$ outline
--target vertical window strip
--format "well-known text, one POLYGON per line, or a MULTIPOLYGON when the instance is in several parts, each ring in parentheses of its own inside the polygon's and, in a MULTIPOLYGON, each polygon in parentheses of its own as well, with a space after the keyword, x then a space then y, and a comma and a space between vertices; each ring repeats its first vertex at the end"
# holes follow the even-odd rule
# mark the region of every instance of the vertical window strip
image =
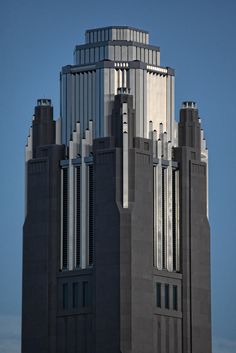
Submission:
POLYGON ((176 194, 175 187, 176 183, 175 176, 175 170, 173 170, 172 173, 172 227, 173 237, 172 235, 173 243, 173 271, 176 271, 177 268, 176 263, 176 194))
POLYGON ((176 271, 180 271, 180 236, 179 231, 180 233, 179 224, 179 170, 176 170, 175 173, 175 196, 176 204, 175 202, 176 212, 176 220, 175 218, 176 226, 176 271))
POLYGON ((165 178, 165 168, 162 168, 162 267, 165 268, 166 268, 166 245, 165 224, 165 191, 166 187, 165 178))
POLYGON ((157 203, 156 180, 156 168, 154 165, 153 170, 153 206, 154 204, 153 211, 153 250, 153 264, 156 268, 158 265, 158 259, 157 240, 157 220, 156 222, 157 214, 157 203))
POLYGON ((77 192, 76 199, 76 267, 79 268, 80 266, 80 260, 81 244, 80 239, 81 233, 81 229, 80 210, 81 197, 80 188, 80 167, 77 167, 76 182, 76 188, 77 192))
POLYGON ((68 168, 64 168, 63 171, 63 233, 62 246, 63 248, 62 252, 63 262, 62 260, 63 269, 66 269, 68 266, 68 168))
POLYGON ((94 170, 93 165, 89 165, 89 264, 90 266, 93 264, 94 260, 94 170))

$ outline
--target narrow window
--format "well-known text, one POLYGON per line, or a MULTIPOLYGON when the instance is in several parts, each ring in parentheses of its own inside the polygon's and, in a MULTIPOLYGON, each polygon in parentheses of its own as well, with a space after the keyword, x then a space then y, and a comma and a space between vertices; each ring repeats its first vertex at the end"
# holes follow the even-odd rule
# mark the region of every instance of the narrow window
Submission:
POLYGON ((87 282, 83 282, 83 307, 87 307, 89 303, 88 296, 89 295, 88 290, 88 282, 86 281, 87 282))
POLYGON ((175 284, 173 287, 173 310, 176 310, 177 312, 178 308, 178 296, 177 287, 175 284))
POLYGON ((63 309, 67 309, 68 307, 68 285, 69 284, 65 283, 63 285, 63 294, 62 292, 63 298, 63 309))
POLYGON ((169 309, 169 284, 165 284, 165 308, 168 309, 169 309))
POLYGON ((156 283, 156 306, 160 308, 161 308, 161 283, 156 283))
POLYGON ((78 283, 73 283, 73 308, 77 308, 79 305, 79 290, 78 283))

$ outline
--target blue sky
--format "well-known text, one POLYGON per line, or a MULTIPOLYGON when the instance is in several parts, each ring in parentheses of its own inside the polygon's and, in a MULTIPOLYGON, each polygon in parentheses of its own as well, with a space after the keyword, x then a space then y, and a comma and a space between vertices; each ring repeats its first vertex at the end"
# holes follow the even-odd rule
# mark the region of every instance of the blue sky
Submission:
POLYGON ((176 115, 178 119, 178 110, 183 100, 197 100, 209 149, 209 178, 212 261, 212 312, 214 353, 236 353, 236 283, 235 278, 236 258, 235 254, 236 242, 236 195, 235 180, 236 166, 235 147, 236 115, 235 111, 236 97, 236 72, 235 68, 236 56, 236 4, 235 0, 215 1, 167 0, 125 1, 113 2, 105 0, 98 1, 54 0, 2 0, 0 16, 0 133, 1 155, 0 212, 0 353, 20 353, 20 339, 22 225, 24 220, 24 148, 34 106, 38 97, 51 97, 55 108, 55 117, 59 116, 59 73, 61 66, 72 63, 74 46, 83 42, 85 29, 109 25, 128 25, 142 28, 150 32, 150 42, 161 47, 161 65, 176 68, 176 115))

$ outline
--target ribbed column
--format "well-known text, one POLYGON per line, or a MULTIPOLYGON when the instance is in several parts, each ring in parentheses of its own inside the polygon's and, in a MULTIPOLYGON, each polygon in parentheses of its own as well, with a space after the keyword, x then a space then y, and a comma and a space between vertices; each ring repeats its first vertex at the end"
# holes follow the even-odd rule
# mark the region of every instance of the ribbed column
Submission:
POLYGON ((129 198, 129 177, 128 152, 128 147, 129 143, 128 138, 128 108, 127 103, 123 103, 122 106, 122 116, 123 136, 123 208, 128 208, 129 198))
POLYGON ((154 168, 154 265, 159 269, 166 269, 171 272, 179 270, 179 195, 178 172, 174 170, 172 159, 172 152, 173 142, 167 140, 168 137, 166 131, 163 131, 163 124, 159 123, 159 139, 157 139, 157 130, 152 131, 153 125, 152 120, 149 123, 149 136, 153 141, 153 156, 158 161, 154 168))
POLYGON ((88 226, 87 217, 87 200, 88 202, 87 196, 88 178, 87 167, 85 163, 84 159, 86 155, 86 140, 84 139, 82 140, 81 149, 81 184, 80 188, 81 198, 81 202, 80 206, 81 212, 80 211, 81 219, 81 268, 86 268, 87 260, 86 247, 87 249, 87 230, 88 226))
POLYGON ((162 257, 163 241, 162 236, 163 238, 163 233, 162 224, 163 220, 162 213, 162 169, 161 164, 157 164, 154 168, 154 262, 155 266, 159 269, 162 269, 163 265, 162 257))
POLYGON ((166 240, 167 246, 166 253, 167 259, 166 264, 168 271, 173 271, 173 207, 172 186, 172 158, 171 154, 172 150, 171 144, 172 143, 168 142, 167 147, 167 155, 169 163, 169 165, 166 170, 167 195, 167 204, 166 215, 167 225, 166 240))
MULTIPOLYGON (((68 250, 68 269, 72 271, 74 264, 73 258, 74 260, 74 238, 75 234, 74 219, 75 215, 74 210, 74 196, 75 198, 74 191, 75 180, 74 175, 74 167, 72 164, 72 160, 70 155, 69 166, 69 171, 68 169, 69 175, 69 179, 68 177, 69 185, 69 195, 68 193, 69 198, 69 202, 68 207, 69 205, 68 216, 69 220, 68 221, 68 250)), ((72 142, 70 142, 69 146, 71 151, 72 143, 72 142)))
POLYGON ((175 251, 176 261, 176 271, 180 271, 180 220, 179 201, 179 172, 177 169, 175 172, 175 229, 176 247, 175 251))
POLYGON ((69 184, 68 193, 69 200, 68 207, 68 269, 71 270, 76 266, 76 251, 75 247, 76 239, 76 177, 75 168, 72 161, 77 157, 79 150, 80 128, 80 123, 76 123, 76 131, 73 132, 72 137, 72 141, 69 142, 69 167, 68 171, 69 175, 68 180, 69 184))

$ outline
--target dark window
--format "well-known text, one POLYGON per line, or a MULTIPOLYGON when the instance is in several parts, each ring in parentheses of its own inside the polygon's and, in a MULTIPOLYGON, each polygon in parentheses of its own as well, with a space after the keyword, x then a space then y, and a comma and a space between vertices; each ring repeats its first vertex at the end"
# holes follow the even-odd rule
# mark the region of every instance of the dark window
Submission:
POLYGON ((69 284, 65 283, 63 285, 63 294, 62 292, 63 298, 63 309, 67 309, 68 307, 68 285, 69 284))
POLYGON ((173 287, 173 310, 176 310, 177 312, 178 308, 178 296, 177 287, 175 284, 173 287))
POLYGON ((88 286, 88 282, 86 281, 87 282, 83 282, 83 307, 87 307, 89 303, 89 295, 88 286))
POLYGON ((168 309, 169 309, 169 285, 167 284, 165 284, 165 308, 168 309))
POLYGON ((156 283, 156 306, 160 308, 161 308, 161 283, 156 283))
POLYGON ((79 287, 78 283, 73 283, 73 308, 77 308, 79 305, 79 287))

